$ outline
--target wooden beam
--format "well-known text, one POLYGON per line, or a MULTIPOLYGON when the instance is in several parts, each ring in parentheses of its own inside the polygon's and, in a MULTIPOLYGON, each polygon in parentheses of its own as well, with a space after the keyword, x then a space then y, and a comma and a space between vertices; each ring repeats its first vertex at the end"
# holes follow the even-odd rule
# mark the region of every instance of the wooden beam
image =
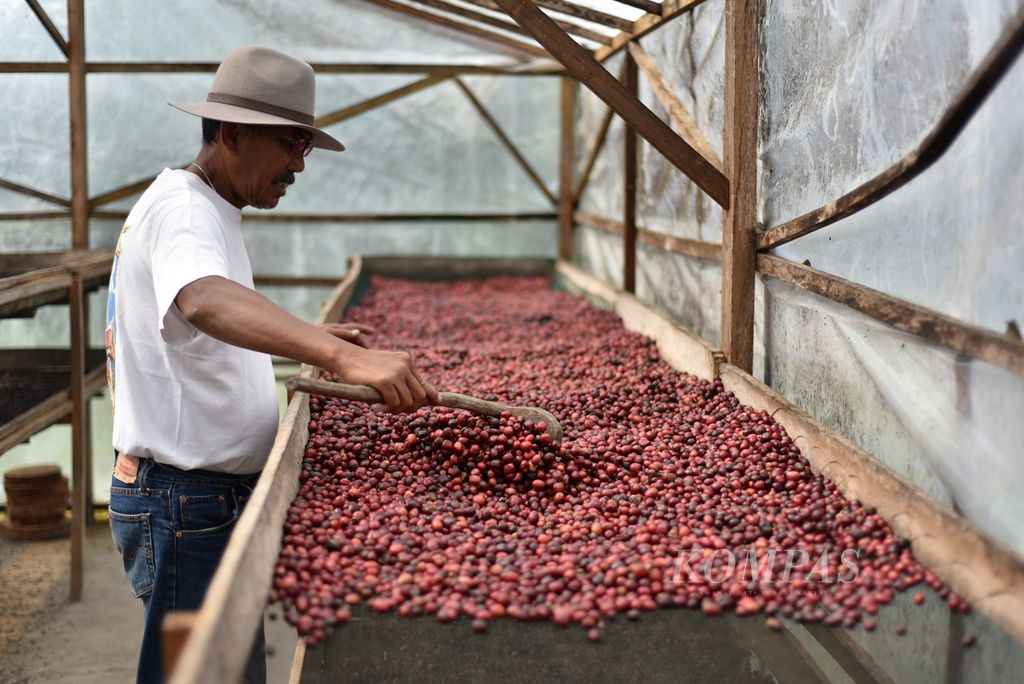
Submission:
POLYGON ((69 290, 69 310, 71 339, 70 360, 70 390, 72 425, 72 497, 70 599, 73 603, 81 599, 83 580, 84 544, 87 516, 91 514, 90 503, 87 499, 87 469, 88 465, 85 420, 87 416, 85 408, 88 397, 85 391, 86 366, 85 361, 86 332, 85 311, 85 292, 81 278, 74 275, 69 290))
POLYGON ((457 76, 454 80, 456 84, 466 97, 477 112, 484 120, 535 185, 553 206, 557 206, 559 202, 548 188, 543 180, 525 158, 503 130, 498 123, 471 91, 457 76))
POLYGON ((574 221, 579 224, 605 232, 620 236, 624 234, 624 227, 622 223, 616 220, 585 212, 576 211, 573 215, 574 221))
POLYGON ((0 178, 0 187, 17 193, 33 197, 50 203, 69 208, 71 207, 71 200, 67 198, 54 195, 11 181, 0 178))
MULTIPOLYGON (((624 18, 585 6, 575 4, 566 0, 537 0, 536 5, 555 11, 565 15, 574 17, 621 31, 628 30, 632 27, 633 22, 624 18)), ((500 7, 492 0, 464 0, 476 5, 502 11, 500 7)))
MULTIPOLYGON (((589 181, 590 176, 597 158, 604 145, 614 112, 609 106, 601 119, 594 141, 590 147, 586 160, 574 193, 576 204, 580 201, 589 181)), ((621 81, 624 75, 626 66, 625 60, 623 60, 617 78, 621 81)))
POLYGON ((338 283, 338 277, 334 276, 303 276, 281 275, 254 275, 253 280, 255 285, 260 286, 293 286, 316 287, 335 287, 338 283))
POLYGON ((941 118, 926 136, 910 153, 878 175, 839 198, 801 216, 764 231, 758 238, 757 246, 760 251, 774 248, 832 224, 869 206, 911 181, 945 154, 1024 49, 1024 5, 1004 29, 1000 38, 961 89, 941 118))
POLYGON ((359 115, 436 85, 446 80, 446 76, 429 76, 425 78, 354 104, 320 116, 315 119, 314 125, 318 127, 326 127, 359 115))
POLYGON ((473 25, 458 21, 452 20, 442 16, 410 7, 391 0, 363 0, 363 1, 412 17, 482 39, 491 43, 514 49, 520 53, 536 57, 549 57, 546 51, 530 43, 526 43, 473 25))
POLYGON ((631 96, 593 57, 560 29, 530 0, 496 0, 515 20, 529 32, 574 76, 616 111, 625 122, 722 206, 727 206, 729 201, 729 183, 727 178, 710 164, 635 97, 631 96))
POLYGON ((771 255, 759 254, 757 258, 757 268, 763 275, 784 281, 850 307, 901 330, 921 337, 929 341, 1011 371, 1024 375, 1024 342, 1009 335, 1000 334, 959 320, 836 276, 771 255))
POLYGON ((87 118, 85 56, 85 19, 84 0, 68 0, 69 54, 69 95, 72 225, 72 244, 75 249, 87 249, 89 242, 88 228, 89 214, 87 147, 87 118))
MULTIPOLYGON (((722 246, 717 243, 709 242, 674 236, 637 226, 637 240, 641 243, 673 253, 719 263, 722 259, 722 246)), ((573 217, 575 223, 616 235, 623 235, 625 231, 623 224, 615 220, 584 212, 574 212, 573 217)))
POLYGON ((27 62, 0 62, 0 73, 66 73, 70 70, 67 62, 27 62))
POLYGON ((69 48, 68 43, 42 7, 39 5, 38 0, 25 0, 51 37, 66 59, 70 58, 69 48))
POLYGON ((0 221, 40 220, 63 219, 71 218, 72 214, 67 211, 26 211, 22 212, 0 212, 0 221))
POLYGON ((723 349, 730 363, 751 373, 753 364, 755 249, 757 217, 757 153, 759 84, 758 63, 758 42, 759 0, 735 0, 726 4, 725 126, 724 135, 725 166, 730 182, 729 205, 723 215, 721 333, 723 349))
POLYGON ((640 9, 650 14, 661 15, 662 11, 662 6, 658 2, 654 2, 651 0, 615 0, 620 3, 637 9, 640 9))
MULTIPOLYGON (((419 74, 452 76, 461 74, 470 75, 534 76, 551 74, 558 70, 548 66, 519 67, 514 65, 509 67, 464 64, 410 63, 336 63, 310 62, 312 67, 317 74, 419 74)), ((88 62, 86 66, 88 73, 214 73, 220 64, 213 62, 88 62)), ((58 63, 24 63, 35 69, 60 70, 55 68, 63 66, 63 71, 67 71, 66 65, 58 63)), ((0 73, 6 68, 15 69, 22 63, 0 63, 0 73)))
POLYGON ((706 0, 680 0, 676 2, 666 2, 661 11, 643 15, 633 23, 631 28, 613 37, 612 44, 598 49, 594 55, 598 62, 602 62, 627 46, 628 42, 637 40, 683 13, 688 12, 706 0))
MULTIPOLYGON (((623 184, 624 199, 623 206, 623 290, 631 294, 635 293, 637 228, 636 223, 637 165, 638 147, 636 131, 627 127, 624 136, 624 161, 623 184)), ((632 98, 639 98, 638 88, 639 84, 637 63, 628 52, 625 56, 622 85, 632 98)))
POLYGON ((722 259, 722 248, 721 244, 674 236, 638 227, 637 235, 639 242, 672 253, 693 257, 712 262, 721 263, 722 259))
POLYGON ((659 70, 654 61, 638 42, 632 40, 628 47, 628 51, 650 82, 655 95, 667 112, 674 127, 684 140, 715 168, 721 171, 723 167, 721 160, 699 128, 693 118, 680 101, 668 81, 659 70))
MULTIPOLYGON (((336 214, 253 212, 247 212, 242 215, 245 222, 280 222, 284 221, 303 222, 358 223, 402 223, 451 222, 455 223, 488 222, 510 223, 524 221, 556 220, 558 214, 551 212, 517 213, 433 213, 415 214, 411 213, 375 214, 336 214)), ((128 216, 128 211, 93 212, 94 218, 122 220, 128 216)))
POLYGON ((560 178, 558 212, 559 228, 558 254, 560 260, 571 261, 573 230, 572 214, 576 201, 576 196, 573 191, 575 120, 575 110, 577 83, 569 77, 562 77, 561 82, 560 105, 560 178))
MULTIPOLYGON (((476 11, 460 6, 451 4, 443 0, 407 0, 420 4, 448 13, 463 17, 484 24, 490 25, 512 33, 527 35, 522 28, 515 24, 485 13, 476 11)), ((568 33, 605 45, 611 44, 611 36, 588 29, 579 25, 568 22, 556 21, 559 26, 568 33)))
POLYGON ((589 179, 598 156, 603 148, 614 112, 609 106, 606 110, 602 118, 593 142, 590 147, 583 169, 577 182, 577 186, 573 194, 577 203, 580 200, 589 182, 589 179))

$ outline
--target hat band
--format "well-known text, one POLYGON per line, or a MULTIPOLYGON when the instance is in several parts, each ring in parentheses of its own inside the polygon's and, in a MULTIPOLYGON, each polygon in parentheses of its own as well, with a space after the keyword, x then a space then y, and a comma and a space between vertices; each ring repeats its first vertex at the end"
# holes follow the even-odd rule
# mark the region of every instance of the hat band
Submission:
POLYGON ((207 101, 237 106, 289 119, 305 125, 314 126, 314 117, 309 114, 251 99, 226 93, 209 92, 207 101))

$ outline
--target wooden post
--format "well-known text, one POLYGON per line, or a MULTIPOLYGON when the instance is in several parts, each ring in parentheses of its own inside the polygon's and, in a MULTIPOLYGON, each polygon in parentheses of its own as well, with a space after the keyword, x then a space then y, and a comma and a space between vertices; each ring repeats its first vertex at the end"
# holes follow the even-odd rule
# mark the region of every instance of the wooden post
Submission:
POLYGON ((751 372, 753 359, 754 287, 757 212, 756 175, 759 82, 758 65, 758 0, 729 0, 726 5, 726 46, 724 156, 725 173, 729 179, 729 201, 723 217, 722 308, 721 334, 723 350, 731 364, 751 372))
POLYGON ((87 249, 89 244, 88 227, 89 209, 87 163, 86 81, 84 7, 84 0, 68 0, 70 129, 70 143, 72 200, 72 244, 75 249, 87 249))
MULTIPOLYGON (((637 230, 636 225, 636 194, 637 156, 638 148, 636 130, 627 126, 624 135, 624 214, 623 223, 624 227, 623 242, 624 257, 623 262, 623 290, 629 293, 635 293, 636 251, 637 230)), ((624 63, 623 86, 632 98, 638 98, 638 71, 637 64, 632 54, 628 52, 624 54, 624 63)))
POLYGON ((179 611, 166 614, 162 623, 163 666, 165 679, 169 680, 174 671, 180 655, 198 619, 199 612, 195 611, 179 611))
POLYGON ((71 338, 70 360, 72 415, 72 507, 70 597, 73 602, 81 599, 83 576, 84 537, 87 516, 91 512, 87 489, 87 448, 84 424, 86 418, 85 405, 87 400, 85 389, 85 353, 84 286, 81 276, 76 274, 72 279, 68 295, 71 338))
POLYGON ((565 261, 571 261, 573 229, 573 212, 576 200, 573 190, 575 95, 577 84, 571 77, 562 77, 561 82, 561 135, 560 158, 560 187, 558 208, 559 228, 558 258, 565 261))

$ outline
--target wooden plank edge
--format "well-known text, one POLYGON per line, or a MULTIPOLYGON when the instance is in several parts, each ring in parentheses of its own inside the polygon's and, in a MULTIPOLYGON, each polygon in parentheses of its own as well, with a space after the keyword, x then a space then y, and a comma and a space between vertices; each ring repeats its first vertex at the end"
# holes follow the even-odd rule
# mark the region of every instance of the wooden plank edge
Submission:
MULTIPOLYGON (((272 584, 272 578, 283 533, 282 527, 288 510, 298 491, 303 451, 308 438, 309 394, 301 393, 289 398, 288 408, 282 420, 266 466, 238 523, 209 588, 194 629, 186 644, 171 682, 238 681, 244 669, 272 584), (234 647, 226 650, 220 645, 226 638, 234 647)), ((338 318, 351 297, 362 272, 362 258, 358 254, 350 259, 348 272, 326 301, 316 319, 317 325, 338 318)), ((319 369, 303 364, 299 374, 305 377, 318 377, 319 369)))
POLYGON ((197 617, 197 613, 193 611, 177 611, 166 614, 161 626, 163 649, 163 665, 165 676, 170 677, 174 672, 182 650, 195 624, 197 617))
POLYGON ((63 419, 71 413, 71 404, 70 389, 59 391, 40 403, 16 416, 0 427, 0 456, 11 448, 26 441, 43 429, 63 419))
POLYGON ((298 490, 303 448, 308 438, 309 395, 299 394, 291 399, 280 427, 267 464, 233 533, 208 590, 196 623, 183 650, 171 682, 238 682, 244 669, 272 584, 273 571, 283 534, 282 528, 288 509, 298 490), (232 648, 224 648, 223 643, 230 643, 232 648))
POLYGON ((361 255, 357 254, 348 259, 348 269, 345 276, 329 296, 324 306, 315 320, 315 325, 323 325, 324 323, 340 321, 342 313, 354 294, 356 286, 363 272, 363 260, 361 255))
POLYGON ((909 540, 916 559, 942 579, 950 588, 1005 630, 1020 643, 1024 644, 1024 558, 982 532, 969 521, 943 506, 856 445, 826 428, 801 409, 744 371, 724 362, 718 369, 724 386, 746 405, 768 411, 786 430, 814 470, 833 481, 844 495, 875 508, 897 534, 909 540))
POLYGON ((305 641, 300 638, 297 641, 293 657, 292 665, 289 675, 288 684, 301 684, 302 669, 304 665, 304 661, 306 650, 305 641))

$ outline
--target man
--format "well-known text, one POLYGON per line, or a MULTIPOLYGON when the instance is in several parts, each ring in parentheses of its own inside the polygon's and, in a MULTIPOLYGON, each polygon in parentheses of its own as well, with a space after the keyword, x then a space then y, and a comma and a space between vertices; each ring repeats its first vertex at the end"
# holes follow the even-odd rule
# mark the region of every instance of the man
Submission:
MULTIPOLYGON (((343 151, 342 144, 314 126, 314 72, 308 64, 265 47, 243 47, 228 55, 219 68, 205 103, 172 105, 202 118, 203 146, 187 169, 163 171, 132 208, 119 239, 110 282, 107 318, 108 381, 114 405, 113 446, 117 454, 111 488, 110 523, 133 593, 145 603, 145 626, 137 676, 139 682, 162 681, 161 622, 168 611, 198 609, 231 532, 253 488, 271 448, 279 423, 271 353, 330 369, 346 382, 372 386, 382 393, 388 411, 410 411, 438 398, 434 389, 420 378, 409 354, 369 349, 354 344, 370 330, 357 325, 337 325, 322 329, 299 320, 254 291, 251 268, 240 231, 241 209, 247 206, 270 210, 285 194, 313 148, 343 151)), ((259 678, 263 655, 254 651, 249 675, 259 678)))

